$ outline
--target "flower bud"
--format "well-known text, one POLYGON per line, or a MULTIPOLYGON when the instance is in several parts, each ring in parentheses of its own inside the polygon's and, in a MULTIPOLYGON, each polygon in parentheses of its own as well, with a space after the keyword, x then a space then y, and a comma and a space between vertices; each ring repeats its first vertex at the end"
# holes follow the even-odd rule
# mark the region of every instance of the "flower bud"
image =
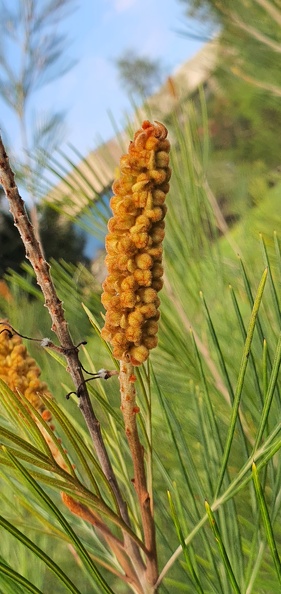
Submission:
POLYGON ((105 323, 102 333, 103 338, 112 344, 114 356, 124 361, 129 361, 134 365, 141 365, 147 358, 150 350, 156 346, 159 314, 158 309, 160 302, 157 293, 163 286, 162 245, 165 225, 163 221, 166 213, 165 198, 168 191, 171 172, 169 168, 169 156, 170 144, 167 138, 167 130, 162 124, 145 121, 129 146, 128 153, 120 158, 120 177, 113 185, 114 196, 110 200, 113 215, 108 224, 108 233, 106 241, 108 275, 103 285, 102 302, 106 310, 105 323))

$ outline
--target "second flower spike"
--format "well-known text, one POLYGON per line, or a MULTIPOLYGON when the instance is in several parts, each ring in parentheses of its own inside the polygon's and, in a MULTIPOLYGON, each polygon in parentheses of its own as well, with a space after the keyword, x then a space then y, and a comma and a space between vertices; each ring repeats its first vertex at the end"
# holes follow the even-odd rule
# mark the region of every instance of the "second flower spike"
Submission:
POLYGON ((159 314, 158 309, 160 302, 158 294, 163 285, 162 246, 164 235, 166 207, 164 203, 169 189, 169 181, 171 174, 169 167, 169 153, 170 147, 165 126, 159 123, 152 124, 146 120, 130 144, 128 153, 120 159, 120 178, 113 183, 114 194, 110 203, 114 216, 109 220, 106 241, 108 275, 103 285, 102 302, 107 311, 102 336, 112 344, 114 356, 120 360, 128 361, 135 365, 140 365, 147 359, 150 350, 156 346, 159 314))

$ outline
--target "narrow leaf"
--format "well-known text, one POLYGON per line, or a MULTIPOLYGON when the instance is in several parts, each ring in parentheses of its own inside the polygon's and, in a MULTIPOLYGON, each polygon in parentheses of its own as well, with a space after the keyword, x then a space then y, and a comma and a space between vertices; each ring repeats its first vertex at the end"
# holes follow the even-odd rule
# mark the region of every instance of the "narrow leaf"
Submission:
POLYGON ((13 525, 1 516, 0 517, 0 525, 16 538, 17 540, 21 542, 43 561, 67 587, 69 591, 75 594, 79 594, 78 590, 72 582, 62 570, 51 558, 26 536, 21 532, 13 525))
POLYGON ((12 579, 16 584, 22 585, 25 589, 25 591, 30 592, 33 594, 45 594, 40 590, 33 584, 26 579, 14 570, 5 564, 0 561, 0 572, 5 575, 12 579))
POLYGON ((262 413, 260 424, 254 447, 254 453, 259 446, 266 424, 275 389, 277 386, 278 375, 281 362, 281 332, 280 332, 277 346, 271 374, 267 392, 265 399, 264 407, 262 413))
POLYGON ((213 513, 210 506, 206 500, 205 502, 205 506, 208 517, 218 548, 223 564, 225 568, 231 584, 235 593, 236 594, 241 594, 241 591, 238 585, 236 580, 226 551, 222 540, 218 526, 213 513))
POLYGON ((190 573, 195 586, 196 591, 200 594, 204 594, 204 592, 198 578, 197 574, 193 565, 190 557, 188 548, 185 541, 176 510, 172 497, 170 492, 168 490, 167 496, 168 494, 168 499, 170 507, 171 514, 174 524, 179 541, 182 547, 183 552, 188 569, 190 573))
POLYGON ((254 303, 250 319, 240 367, 234 399, 230 424, 223 456, 222 464, 217 486, 216 495, 217 496, 221 487, 226 469, 232 443, 237 420, 244 382, 248 361, 250 351, 258 313, 267 277, 267 269, 265 269, 260 282, 254 303))
POLYGON ((58 521, 70 538, 78 552, 81 559, 90 572, 90 575, 94 575, 96 581, 106 594, 114 594, 112 590, 98 570, 92 560, 84 546, 63 515, 54 503, 33 478, 30 474, 6 448, 3 448, 19 472, 24 476, 26 480, 33 488, 42 501, 44 502, 48 509, 50 509, 56 517, 58 521))
POLYGON ((271 290, 273 305, 275 312, 276 317, 279 322, 281 321, 281 316, 280 307, 278 299, 277 293, 274 282, 270 263, 268 256, 267 250, 262 234, 260 234, 260 238, 262 246, 263 253, 265 265, 267 266, 268 270, 269 281, 269 285, 271 290))
POLYGON ((275 566, 279 581, 281 582, 281 564, 274 536, 273 529, 266 503, 263 491, 262 490, 257 470, 256 464, 254 462, 252 465, 253 480, 259 506, 262 518, 267 539, 275 566))

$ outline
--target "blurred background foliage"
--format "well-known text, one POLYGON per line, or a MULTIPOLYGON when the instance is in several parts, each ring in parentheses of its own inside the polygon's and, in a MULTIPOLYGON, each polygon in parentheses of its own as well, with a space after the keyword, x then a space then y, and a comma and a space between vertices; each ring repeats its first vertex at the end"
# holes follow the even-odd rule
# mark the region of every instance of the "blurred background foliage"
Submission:
MULTIPOLYGON (((138 386, 142 440, 146 447, 148 480, 153 479, 160 569, 165 568, 159 592, 184 592, 260 594, 280 592, 280 495, 281 491, 280 438, 280 385, 277 378, 280 361, 280 198, 281 190, 280 149, 281 91, 279 61, 281 29, 280 3, 267 0, 225 2, 181 0, 189 14, 202 18, 202 39, 216 34, 219 42, 217 66, 204 86, 181 102, 163 119, 172 140, 171 165, 173 172, 168 203, 165 246, 165 285, 161 295, 161 322, 158 348, 150 354, 151 363, 139 371, 138 386), (215 539, 207 522, 204 499, 214 506, 218 532, 215 539), (253 335, 247 370, 243 377, 243 348, 252 330, 253 335), (251 464, 256 459, 263 498, 252 478, 251 464), (268 270, 263 296, 257 292, 266 266, 268 270), (257 294, 258 317, 250 316, 257 294)), ((103 254, 89 263, 83 254, 84 242, 70 218, 60 217, 58 205, 52 212, 44 203, 38 205, 42 240, 47 256, 52 258, 52 274, 75 341, 88 340, 80 356, 84 366, 93 370, 113 366, 109 351, 99 336, 98 328, 104 322, 100 302, 101 282, 104 275, 103 254)), ((21 527, 39 547, 53 555, 83 594, 99 590, 73 551, 73 542, 13 473, 2 457, 1 513, 21 527)), ((50 336, 50 322, 29 264, 20 265, 23 255, 4 207, 1 216, 1 262, 0 311, 17 329, 31 336, 50 336)), ((117 381, 114 377, 105 386, 99 381, 88 386, 117 475, 127 499, 136 532, 140 527, 131 480, 131 465, 122 429, 117 381)), ((69 423, 91 451, 91 443, 82 424, 75 398, 65 402, 65 394, 73 389, 63 365, 36 345, 26 343, 69 423)), ((29 562, 30 554, 21 544, 17 547, 7 531, 0 545, 0 556, 45 593, 66 591, 44 566, 29 562)), ((85 523, 68 513, 68 519, 115 592, 127 593, 129 588, 103 567, 105 562, 116 567, 116 560, 85 523)), ((108 209, 108 187, 99 196, 92 186, 92 201, 74 221, 101 239, 105 234, 108 209)), ((84 479, 75 447, 64 434, 63 443, 84 479)), ((3 409, 1 424, 21 430, 3 409)), ((63 508, 53 483, 47 487, 59 509, 63 508)), ((0 577, 1 588, 8 592, 9 580, 0 577)), ((60 417, 56 417, 56 431, 60 435, 60 417)), ((57 179, 63 178, 58 168, 57 179)))

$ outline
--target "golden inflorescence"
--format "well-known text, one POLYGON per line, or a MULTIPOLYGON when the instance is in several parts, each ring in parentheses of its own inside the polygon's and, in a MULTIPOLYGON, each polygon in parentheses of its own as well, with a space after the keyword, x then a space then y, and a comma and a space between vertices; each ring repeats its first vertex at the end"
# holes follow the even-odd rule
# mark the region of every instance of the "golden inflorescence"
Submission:
POLYGON ((106 241, 108 276, 103 284, 102 302, 106 310, 105 323, 102 333, 103 338, 111 343, 114 357, 124 361, 129 361, 134 365, 140 365, 147 359, 150 350, 157 345, 158 322, 160 315, 158 309, 160 302, 158 294, 163 285, 162 244, 164 237, 166 207, 164 202, 169 189, 169 181, 171 174, 169 167, 169 153, 170 147, 165 126, 159 123, 152 124, 145 120, 129 146, 128 153, 120 158, 120 178, 113 183, 113 195, 110 204, 114 216, 109 220, 106 241))
MULTIPOLYGON (((49 391, 46 383, 40 380, 41 371, 34 360, 29 354, 20 337, 17 334, 11 335, 9 325, 7 324, 8 331, 1 331, 0 336, 0 377, 16 395, 20 398, 18 393, 23 394, 26 398, 41 415, 44 421, 48 423, 50 429, 55 430, 52 423, 52 413, 47 409, 39 396, 43 395, 52 400, 52 396, 49 391)), ((58 465, 67 471, 68 469, 55 443, 41 424, 34 418, 58 465)), ((4 320, 0 320, 2 323, 0 327, 1 330, 5 328, 4 320)))
MULTIPOLYGON (((47 421, 51 420, 51 415, 45 408, 40 398, 40 394, 44 394, 51 397, 46 384, 40 380, 41 372, 33 358, 29 356, 26 348, 23 344, 21 338, 17 335, 11 336, 8 331, 2 331, 0 335, 0 376, 15 394, 20 391, 27 399, 42 415, 47 421)), ((4 327, 1 324, 1 331, 4 327)), ((7 328, 9 331, 9 324, 7 328)))

